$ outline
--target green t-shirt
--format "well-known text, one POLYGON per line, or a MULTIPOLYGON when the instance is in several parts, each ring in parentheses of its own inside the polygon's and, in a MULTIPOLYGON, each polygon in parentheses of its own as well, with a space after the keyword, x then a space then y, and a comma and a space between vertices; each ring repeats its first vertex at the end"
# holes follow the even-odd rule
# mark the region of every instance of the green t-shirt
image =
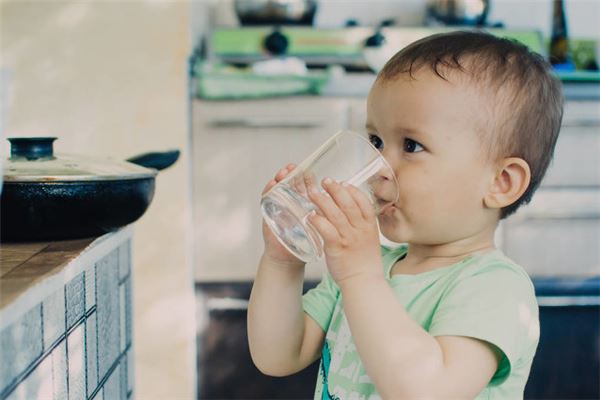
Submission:
MULTIPOLYGON (((447 335, 473 337, 494 344, 503 354, 499 367, 492 379, 476 399, 517 399, 522 397, 539 339, 539 327, 538 308, 533 285, 526 272, 498 250, 470 257, 450 266, 414 275, 390 275, 393 264, 407 253, 407 246, 401 246, 394 249, 382 247, 383 264, 387 280, 397 298, 412 318, 433 336, 447 335)), ((326 332, 314 399, 380 399, 375 386, 367 375, 354 345, 344 311, 340 290, 329 274, 325 273, 324 277, 317 287, 308 291, 303 298, 303 308, 326 332)))

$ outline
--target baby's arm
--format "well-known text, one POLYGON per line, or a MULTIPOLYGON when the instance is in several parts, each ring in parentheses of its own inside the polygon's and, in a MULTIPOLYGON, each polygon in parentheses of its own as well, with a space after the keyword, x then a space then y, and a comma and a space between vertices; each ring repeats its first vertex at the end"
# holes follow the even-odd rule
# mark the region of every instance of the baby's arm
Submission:
POLYGON ((284 376, 300 371, 312 363, 319 357, 324 337, 324 332, 318 324, 303 311, 302 302, 302 287, 304 271, 304 265, 285 265, 272 261, 266 253, 261 260, 252 290, 248 312, 248 337, 251 355, 254 363, 260 371, 268 375, 277 376, 284 376))
MULTIPOLYGON (((263 222, 263 234, 265 242, 265 250, 260 262, 252 290, 248 312, 248 337, 251 355, 254 363, 265 374, 277 376, 289 375, 306 367, 318 358, 324 337, 324 331, 302 309, 302 290, 305 264, 293 256, 278 242, 267 226, 263 222)), ((291 164, 278 172, 274 179, 267 184, 263 192, 264 193, 285 177, 295 166, 291 164)))
POLYGON ((366 370, 384 399, 409 398, 444 398, 461 399, 474 398, 488 383, 497 369, 500 356, 493 346, 488 343, 472 338, 453 336, 433 337, 411 318, 394 295, 386 281, 373 279, 368 280, 359 277, 345 280, 340 286, 344 300, 345 311, 356 346, 366 370))

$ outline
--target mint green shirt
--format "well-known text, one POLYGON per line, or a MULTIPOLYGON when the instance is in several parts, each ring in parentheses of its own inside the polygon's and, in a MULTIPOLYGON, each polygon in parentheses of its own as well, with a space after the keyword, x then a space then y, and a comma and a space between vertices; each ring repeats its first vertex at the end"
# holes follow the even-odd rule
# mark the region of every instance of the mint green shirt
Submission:
MULTIPOLYGON (((392 249, 382 247, 383 264, 386 278, 397 298, 411 317, 433 336, 453 335, 476 338, 494 344, 502 353, 502 359, 494 376, 476 399, 522 399, 524 390, 539 339, 539 327, 538 308, 533 285, 526 272, 498 250, 470 257, 450 266, 414 275, 390 275, 392 266, 407 253, 407 245, 392 249)), ((381 399, 375 387, 365 370, 355 347, 345 315, 341 292, 327 272, 319 285, 305 294, 303 300, 304 309, 326 332, 314 399, 381 399)))

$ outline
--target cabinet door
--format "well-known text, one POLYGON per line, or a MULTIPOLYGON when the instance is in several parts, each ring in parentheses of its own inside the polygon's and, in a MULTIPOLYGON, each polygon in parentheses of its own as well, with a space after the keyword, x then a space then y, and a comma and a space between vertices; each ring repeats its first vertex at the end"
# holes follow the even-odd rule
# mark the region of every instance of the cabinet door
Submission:
POLYGON ((600 102, 582 101, 571 101, 566 103, 562 127, 560 132, 552 162, 542 185, 548 187, 572 187, 576 186, 583 187, 600 187, 600 102))
POLYGON ((351 113, 350 118, 350 129, 351 129, 357 132, 364 132, 366 123, 366 98, 356 98, 350 100, 351 113))
POLYGON ((541 276, 557 275, 562 276, 592 276, 600 274, 600 250, 598 246, 600 242, 600 192, 595 189, 582 190, 562 189, 551 190, 547 189, 536 193, 531 204, 519 210, 517 214, 507 219, 503 224, 502 246, 505 253, 525 268, 530 275, 541 276))
MULTIPOLYGON (((247 333, 247 306, 252 284, 247 282, 239 283, 219 282, 221 283, 200 283, 196 285, 198 320, 203 322, 197 336, 197 346, 200 350, 197 354, 199 399, 307 399, 312 398, 318 372, 319 360, 302 371, 285 377, 273 377, 262 374, 255 366, 250 356, 247 333)), ((305 284, 304 291, 314 286, 312 284, 305 284)))
MULTIPOLYGON (((249 101, 227 102, 212 102, 194 101, 193 106, 193 122, 194 249, 197 281, 252 280, 263 248, 261 229, 262 219, 259 204, 262 189, 279 169, 289 163, 299 163, 323 142, 337 131, 348 127, 348 108, 346 100, 314 97, 302 97, 249 101)), ((318 264, 307 266, 308 278, 320 278, 323 266, 318 264)))

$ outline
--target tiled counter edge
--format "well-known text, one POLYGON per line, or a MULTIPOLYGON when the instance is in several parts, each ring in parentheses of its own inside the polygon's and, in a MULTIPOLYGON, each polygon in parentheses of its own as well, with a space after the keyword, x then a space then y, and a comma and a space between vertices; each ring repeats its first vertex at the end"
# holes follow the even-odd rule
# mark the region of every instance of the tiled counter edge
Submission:
POLYGON ((117 232, 100 237, 88 246, 85 250, 58 273, 49 277, 0 310, 0 400, 43 398, 48 399, 129 399, 133 393, 132 297, 131 243, 132 227, 127 227, 117 232))

